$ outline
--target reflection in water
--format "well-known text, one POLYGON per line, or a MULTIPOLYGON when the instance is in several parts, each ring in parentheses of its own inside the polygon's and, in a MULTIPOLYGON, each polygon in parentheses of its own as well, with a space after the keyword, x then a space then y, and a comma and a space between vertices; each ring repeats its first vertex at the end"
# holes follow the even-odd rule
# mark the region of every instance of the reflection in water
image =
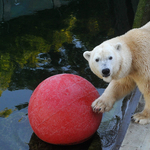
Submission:
POLYGON ((9 117, 2 119, 0 117, 0 137, 1 135, 0 144, 0 149, 3 150, 17 150, 15 149, 27 150, 29 149, 28 146, 27 142, 31 136, 32 130, 30 126, 29 125, 28 118, 25 111, 27 111, 28 110, 24 110, 24 112, 16 112, 12 113, 9 117))
MULTIPOLYGON (((32 131, 28 121, 27 110, 28 103, 32 92, 41 81, 50 76, 61 73, 71 73, 79 75, 90 81, 98 89, 106 88, 107 84, 102 81, 91 72, 87 63, 84 59, 82 55, 85 50, 91 50, 97 45, 110 38, 123 33, 131 27, 132 23, 127 13, 125 12, 130 12, 131 16, 134 16, 138 0, 134 0, 134 8, 132 3, 126 3, 126 0, 116 1, 118 0, 79 0, 81 1, 75 0, 42 0, 8 0, 10 1, 0 0, 0 27, 0 77, 1 75, 0 86, 0 144, 3 150, 13 150, 20 149, 25 150, 29 149, 27 142, 32 141, 31 135, 32 131), (34 12, 38 10, 44 10, 42 11, 34 12), (30 92, 26 92, 28 88, 30 92), (7 91, 11 91, 11 94, 7 91)), ((122 110, 117 109, 122 107, 122 100, 121 103, 117 104, 111 112, 112 116, 105 114, 100 131, 98 131, 102 142, 103 147, 110 149, 111 145, 109 148, 111 137, 115 142, 115 130, 117 133, 122 117, 122 110), (107 132, 100 132, 105 130, 107 132), (119 110, 119 113, 115 111, 119 110)), ((80 146, 73 146, 72 149, 80 149, 80 146)), ((93 150, 101 149, 98 141, 97 149, 93 150)), ((86 142, 85 147, 89 144, 86 142)), ((95 139, 99 141, 99 140, 99 137, 95 139)))
POLYGON ((21 4, 20 3, 20 1, 19 0, 15 0, 14 4, 17 5, 21 4))
POLYGON ((99 135, 103 146, 103 150, 107 150, 112 149, 116 141, 117 134, 118 130, 123 118, 123 116, 122 112, 124 111, 121 109, 125 107, 125 105, 122 105, 122 102, 125 100, 120 100, 115 103, 113 108, 108 112, 104 113, 104 115, 102 119, 101 126, 100 124, 98 131, 97 129, 98 135, 99 135))
POLYGON ((0 117, 2 117, 6 118, 14 111, 12 109, 8 109, 7 106, 4 110, 0 111, 0 117))
POLYGON ((17 110, 25 109, 24 108, 28 107, 28 102, 24 102, 26 103, 14 106, 18 109, 17 110))
POLYGON ((89 139, 90 140, 83 142, 85 143, 81 143, 77 145, 72 145, 74 146, 70 145, 70 146, 55 145, 47 143, 41 140, 33 133, 30 140, 29 145, 30 150, 51 150, 49 149, 56 150, 94 150, 98 149, 96 150, 101 150, 101 145, 100 140, 98 135, 97 137, 96 133, 93 137, 93 138, 89 139), (95 144, 97 145, 93 147, 89 147, 91 143, 94 139, 95 138, 97 141, 98 139, 98 144, 95 144))
POLYGON ((107 120, 106 122, 102 122, 100 127, 99 130, 101 140, 103 144, 103 146, 107 148, 108 147, 112 147, 115 142, 117 135, 118 134, 116 134, 119 128, 120 118, 117 116, 114 117, 110 120, 109 121, 107 120))
POLYGON ((0 21, 5 21, 24 15, 28 15, 32 14, 36 11, 47 9, 56 8, 69 3, 71 1, 69 0, 42 0, 44 1, 38 0, 0 0, 0 21))

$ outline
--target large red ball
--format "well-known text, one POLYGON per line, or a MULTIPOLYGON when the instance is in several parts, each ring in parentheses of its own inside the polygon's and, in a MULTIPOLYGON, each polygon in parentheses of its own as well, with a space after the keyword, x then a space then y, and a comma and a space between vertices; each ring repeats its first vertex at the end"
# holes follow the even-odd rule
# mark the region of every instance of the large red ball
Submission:
POLYGON ((83 78, 79 76, 71 74, 61 74, 52 76, 40 83, 33 93, 30 99, 28 110, 28 114, 30 123, 33 130, 38 137, 44 141, 49 143, 56 144, 68 145, 72 144, 76 144, 84 141, 93 135, 96 131, 99 126, 100 122, 101 122, 102 114, 93 113, 91 108, 91 104, 95 99, 99 97, 99 94, 95 88, 90 82, 83 78))

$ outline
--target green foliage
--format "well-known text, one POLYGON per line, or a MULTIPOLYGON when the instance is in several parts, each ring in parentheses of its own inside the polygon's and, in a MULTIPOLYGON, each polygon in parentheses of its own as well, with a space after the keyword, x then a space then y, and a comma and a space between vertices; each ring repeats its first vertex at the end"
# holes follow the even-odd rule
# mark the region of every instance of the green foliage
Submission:
POLYGON ((142 23, 142 20, 144 16, 145 9, 146 3, 147 5, 147 0, 139 0, 139 2, 136 13, 133 25, 133 28, 137 28, 141 27, 142 23))

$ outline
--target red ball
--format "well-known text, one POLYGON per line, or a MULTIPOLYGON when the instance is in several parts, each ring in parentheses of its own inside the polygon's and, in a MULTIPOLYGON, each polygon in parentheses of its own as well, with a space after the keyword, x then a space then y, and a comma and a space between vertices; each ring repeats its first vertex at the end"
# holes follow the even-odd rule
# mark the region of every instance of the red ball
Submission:
POLYGON ((67 145, 80 143, 86 140, 92 136, 96 131, 99 126, 100 122, 101 122, 102 114, 95 113, 92 111, 91 104, 95 99, 99 97, 99 93, 91 83, 85 79, 79 76, 71 74, 58 74, 60 75, 55 75, 48 78, 39 84, 33 93, 30 99, 28 110, 29 121, 33 130, 38 137, 42 140, 49 143, 56 144, 67 145))

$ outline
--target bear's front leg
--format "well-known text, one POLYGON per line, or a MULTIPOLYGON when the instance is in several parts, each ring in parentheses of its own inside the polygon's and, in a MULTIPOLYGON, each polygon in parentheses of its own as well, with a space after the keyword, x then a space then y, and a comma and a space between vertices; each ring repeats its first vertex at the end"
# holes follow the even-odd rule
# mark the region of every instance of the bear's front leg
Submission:
POLYGON ((97 99, 93 102, 91 106, 94 112, 103 113, 103 112, 111 110, 111 109, 116 101, 120 99, 125 96, 134 89, 136 85, 134 81, 131 78, 127 77, 119 80, 112 80, 102 95, 97 99))
POLYGON ((145 106, 143 111, 138 113, 135 113, 132 117, 132 119, 135 123, 144 124, 142 125, 150 123, 150 93, 148 92, 144 92, 145 106))
POLYGON ((116 100, 116 99, 112 98, 108 98, 108 97, 104 95, 106 94, 101 94, 103 95, 101 96, 93 102, 91 107, 92 107, 94 112, 96 112, 101 113, 99 112, 103 113, 103 112, 111 110, 116 100))

